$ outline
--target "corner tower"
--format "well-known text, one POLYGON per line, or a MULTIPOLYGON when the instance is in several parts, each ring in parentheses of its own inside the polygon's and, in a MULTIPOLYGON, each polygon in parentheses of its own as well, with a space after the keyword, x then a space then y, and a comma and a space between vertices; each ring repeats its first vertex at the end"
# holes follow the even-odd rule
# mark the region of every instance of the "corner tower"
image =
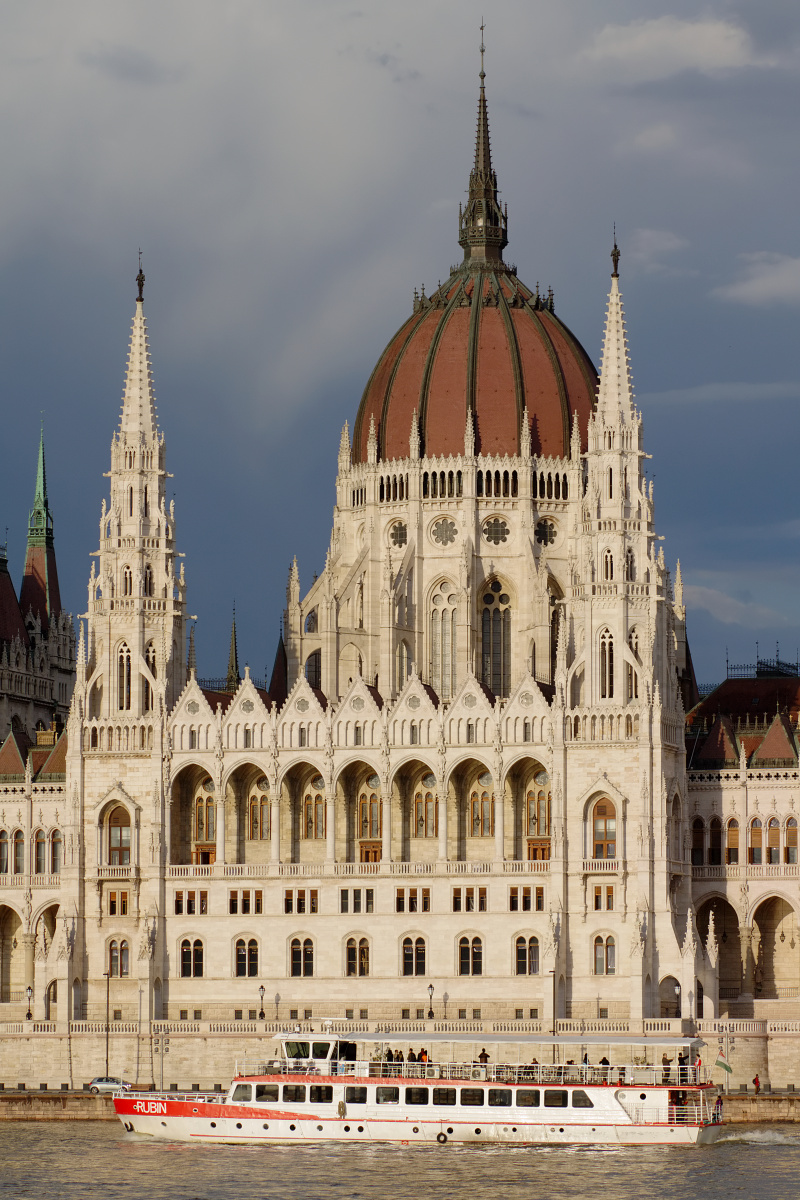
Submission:
POLYGON ((89 585, 85 715, 90 718, 136 719, 147 713, 168 710, 185 683, 184 646, 186 613, 183 563, 176 574, 174 501, 166 502, 165 438, 158 428, 146 321, 143 308, 144 275, 140 265, 135 313, 133 320, 120 422, 111 445, 110 504, 103 501, 97 567, 93 563, 89 585))
POLYGON ((26 619, 29 612, 40 619, 43 631, 47 631, 51 620, 58 617, 61 612, 61 603, 54 545, 53 521, 48 502, 43 428, 40 438, 34 501, 29 520, 26 560, 20 595, 20 608, 26 619))

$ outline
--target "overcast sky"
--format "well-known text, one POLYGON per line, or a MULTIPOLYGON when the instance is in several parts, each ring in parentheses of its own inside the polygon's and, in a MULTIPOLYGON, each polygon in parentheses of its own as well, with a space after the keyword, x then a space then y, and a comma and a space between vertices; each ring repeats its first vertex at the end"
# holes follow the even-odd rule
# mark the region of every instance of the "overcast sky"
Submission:
POLYGON ((800 641, 800 517, 796 502, 800 383, 796 346, 800 298, 799 183, 800 9, 782 0, 656 3, 652 0, 371 0, 138 0, 137 4, 0 0, 0 401, 4 418, 0 522, 7 524, 11 575, 20 580, 42 412, 62 595, 68 609, 82 613, 122 389, 140 245, 160 423, 166 433, 180 549, 184 550, 201 676, 224 672, 234 597, 241 659, 259 677, 272 666, 290 557, 297 552, 303 591, 322 567, 330 532, 339 432, 355 415, 363 387, 383 347, 409 313, 415 285, 433 289, 460 258, 456 221, 473 154, 480 18, 486 13, 486 72, 494 162, 509 213, 509 260, 527 284, 553 285, 557 311, 598 362, 608 281, 612 223, 616 220, 633 370, 655 482, 656 518, 669 564, 682 560, 692 652, 701 682, 724 676, 726 646, 734 663, 776 652, 794 661, 800 641))

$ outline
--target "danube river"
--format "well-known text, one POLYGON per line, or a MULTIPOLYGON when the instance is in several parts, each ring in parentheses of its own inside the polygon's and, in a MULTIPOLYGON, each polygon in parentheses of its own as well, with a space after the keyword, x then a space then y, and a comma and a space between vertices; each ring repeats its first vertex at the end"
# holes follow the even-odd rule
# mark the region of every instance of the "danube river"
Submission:
POLYGON ((800 1126, 729 1127, 725 1138, 714 1146, 697 1149, 554 1149, 358 1146, 293 1147, 199 1146, 148 1141, 127 1134, 115 1123, 24 1123, 0 1123, 0 1200, 88 1200, 150 1200, 262 1200, 444 1200, 483 1197, 487 1200, 594 1200, 597 1196, 609 1200, 712 1200, 754 1196, 761 1200, 795 1200, 800 1194, 800 1126))

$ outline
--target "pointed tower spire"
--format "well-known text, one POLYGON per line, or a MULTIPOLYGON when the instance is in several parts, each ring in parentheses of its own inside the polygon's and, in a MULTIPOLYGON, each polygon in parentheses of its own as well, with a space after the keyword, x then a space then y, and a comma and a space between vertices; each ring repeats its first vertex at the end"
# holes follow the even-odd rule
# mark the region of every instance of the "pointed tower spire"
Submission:
POLYGON ((634 396, 629 363, 629 356, 622 299, 619 287, 619 274, 618 269, 620 252, 615 239, 611 255, 614 268, 611 278, 611 288, 609 292, 598 395, 597 412, 608 414, 621 413, 625 420, 632 420, 634 415, 634 396))
POLYGON ((53 535, 53 522, 48 503, 43 426, 41 427, 34 500, 29 519, 26 560, 20 596, 20 608, 25 619, 30 611, 41 620, 43 630, 47 630, 49 620, 61 613, 61 605, 53 535))
POLYGON ((460 216, 459 243, 464 250, 464 261, 475 260, 495 262, 502 262, 502 251, 507 244, 507 213, 500 204, 496 173, 492 170, 488 115, 485 86, 483 22, 481 28, 481 62, 477 128, 474 165, 470 175, 468 201, 460 216))
POLYGON ((226 691, 232 694, 237 691, 240 681, 240 675, 239 671, 235 608, 235 603, 234 603, 228 666, 226 685, 226 691))
POLYGON ((190 628, 188 652, 187 665, 190 677, 193 673, 196 677, 196 655, 194 635, 194 624, 190 628))
POLYGON ((143 310, 143 291, 145 279, 142 267, 140 250, 139 255, 139 271, 136 279, 138 291, 131 335, 120 424, 120 431, 135 439, 139 433, 151 438, 157 434, 157 428, 154 389, 146 321, 143 310))

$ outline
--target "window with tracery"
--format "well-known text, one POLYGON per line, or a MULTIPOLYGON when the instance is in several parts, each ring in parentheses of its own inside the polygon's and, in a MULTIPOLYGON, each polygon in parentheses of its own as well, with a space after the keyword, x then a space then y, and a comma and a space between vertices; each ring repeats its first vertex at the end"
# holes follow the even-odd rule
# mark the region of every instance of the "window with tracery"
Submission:
POLYGON ((290 972, 292 977, 313 977, 314 957, 313 941, 309 938, 302 940, 296 938, 291 941, 290 948, 290 972))
POLYGON ((268 840, 270 836, 270 804, 267 796, 254 794, 250 799, 250 823, 249 828, 250 840, 268 840))
POLYGON ((325 816, 325 804, 323 795, 317 792, 310 792, 305 795, 303 803, 303 837, 307 840, 317 840, 324 839, 326 835, 325 816))
POLYGON ((510 691, 511 667, 511 628, 510 597, 503 589, 500 581, 494 580, 485 588, 482 598, 481 628, 482 632, 482 681, 497 696, 507 696, 510 691))
POLYGON ((420 937, 413 939, 407 936, 403 941, 402 947, 403 955, 403 976, 424 976, 426 965, 426 947, 424 939, 420 937))
MULTIPOLYGON (((639 694, 638 687, 638 671, 630 662, 626 662, 626 684, 627 698, 628 702, 638 699, 639 694)), ((628 641, 629 648, 635 660, 640 663, 638 634, 636 630, 632 630, 629 634, 628 641)))
POLYGON ((242 938, 236 940, 236 977, 256 977, 258 973, 258 945, 255 939, 246 940, 242 938))
POLYGON ((608 800, 600 800, 594 806, 592 823, 593 835, 593 859, 615 859, 617 855, 616 817, 614 805, 608 800))
POLYGON ((599 935, 594 939, 594 975, 615 975, 615 940, 612 935, 605 938, 599 935))
MULTIPOLYGON (((152 686, 146 677, 143 681, 143 711, 147 712, 152 710, 154 706, 154 695, 152 686)), ((156 674, 156 654, 154 642, 149 642, 146 648, 145 655, 146 666, 155 680, 156 674)))
POLYGON ((471 793, 470 802, 470 829, 472 837, 489 837, 493 835, 494 829, 494 794, 487 788, 478 788, 471 793))
POLYGON ((346 944, 346 976, 369 976, 369 944, 367 938, 362 938, 357 941, 355 938, 349 938, 346 944))
POLYGON ((419 838, 432 838, 437 836, 438 831, 436 798, 431 791, 417 791, 414 800, 414 823, 413 836, 419 838))
POLYGON ((195 840, 199 843, 214 841, 215 837, 215 803, 212 798, 201 795, 197 799, 195 805, 195 840))
POLYGON ((614 577, 614 568, 613 555, 611 551, 607 549, 604 553, 603 559, 604 575, 604 579, 607 583, 613 581, 614 577))
POLYGON ((359 800, 359 835, 361 839, 379 839, 382 835, 381 803, 378 794, 374 793, 361 793, 359 800))
POLYGON ((482 975, 482 940, 478 937, 471 938, 464 936, 459 939, 459 976, 482 975))
POLYGON ((119 647, 118 656, 118 708, 122 711, 131 710, 131 651, 124 641, 119 647))
POLYGON ((526 791, 525 812, 525 826, 528 843, 527 850, 527 860, 546 860, 550 858, 551 786, 549 776, 546 771, 539 771, 526 791))
POLYGON ((131 828, 130 817, 126 809, 118 805, 110 814, 108 826, 109 865, 130 865, 131 843, 131 828))
POLYGON ((516 939, 516 975, 534 975, 539 973, 539 943, 536 937, 526 938, 521 936, 516 939))
POLYGON ((457 598, 453 586, 445 581, 437 586, 432 597, 431 618, 431 685, 441 700, 450 700, 456 691, 457 655, 457 619, 456 608, 457 598))
POLYGON ((600 634, 600 698, 605 699, 610 699, 614 697, 614 659, 613 638, 610 631, 606 629, 600 634))

